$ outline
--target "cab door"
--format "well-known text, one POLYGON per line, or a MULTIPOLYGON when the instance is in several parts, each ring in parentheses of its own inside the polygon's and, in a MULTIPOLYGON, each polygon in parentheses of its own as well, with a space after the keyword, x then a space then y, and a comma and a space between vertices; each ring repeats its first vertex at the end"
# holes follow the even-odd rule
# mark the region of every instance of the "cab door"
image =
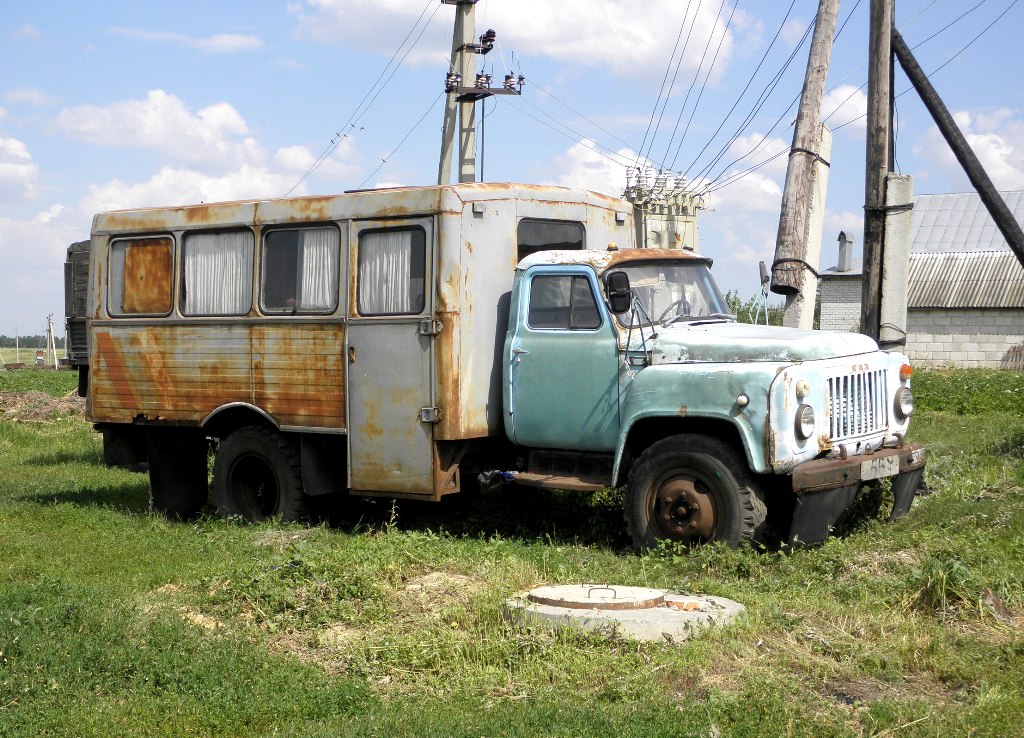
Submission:
POLYGON ((617 345, 614 329, 600 294, 596 275, 588 268, 550 266, 532 268, 523 276, 505 347, 506 376, 512 440, 521 445, 542 448, 600 451, 614 450, 619 428, 618 406, 617 345))
POLYGON ((350 266, 351 280, 347 353, 348 383, 350 488, 354 490, 417 494, 433 494, 433 426, 434 418, 433 331, 423 327, 433 325, 433 302, 430 288, 433 265, 433 221, 421 219, 352 222, 350 266))

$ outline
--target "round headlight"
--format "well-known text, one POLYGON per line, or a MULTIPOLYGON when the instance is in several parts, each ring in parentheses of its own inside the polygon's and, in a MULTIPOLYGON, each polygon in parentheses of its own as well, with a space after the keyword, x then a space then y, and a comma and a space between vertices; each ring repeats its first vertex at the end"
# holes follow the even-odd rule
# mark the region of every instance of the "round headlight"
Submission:
POLYGON ((896 415, 900 420, 904 420, 908 418, 913 414, 914 408, 914 399, 910 389, 904 386, 897 389, 894 401, 894 408, 896 415))
POLYGON ((814 410, 810 405, 802 404, 797 409, 795 420, 795 431, 798 438, 804 440, 809 438, 814 434, 815 421, 814 410))

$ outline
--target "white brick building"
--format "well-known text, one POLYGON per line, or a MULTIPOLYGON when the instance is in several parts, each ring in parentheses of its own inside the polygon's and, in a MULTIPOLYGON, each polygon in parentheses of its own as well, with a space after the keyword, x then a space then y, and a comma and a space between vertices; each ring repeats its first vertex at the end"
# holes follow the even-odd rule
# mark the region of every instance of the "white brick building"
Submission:
MULTIPOLYGON (((951 195, 919 195, 914 201, 909 279, 906 353, 915 365, 935 367, 975 367, 1024 369, 1024 269, 1010 250, 975 193, 951 195)), ((844 253, 836 266, 821 273, 820 288, 820 329, 854 331, 859 329, 861 293, 861 262, 844 253)), ((1024 221, 1024 192, 1001 193, 1018 221, 1024 221)))

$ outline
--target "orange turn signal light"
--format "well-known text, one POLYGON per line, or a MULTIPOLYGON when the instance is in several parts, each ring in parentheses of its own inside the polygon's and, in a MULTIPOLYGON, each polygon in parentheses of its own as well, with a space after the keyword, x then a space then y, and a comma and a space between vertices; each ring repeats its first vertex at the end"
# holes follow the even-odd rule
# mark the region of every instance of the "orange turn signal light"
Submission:
POLYGON ((899 370, 899 374, 901 381, 905 381, 909 380, 912 376, 913 372, 913 368, 908 364, 902 364, 899 370))

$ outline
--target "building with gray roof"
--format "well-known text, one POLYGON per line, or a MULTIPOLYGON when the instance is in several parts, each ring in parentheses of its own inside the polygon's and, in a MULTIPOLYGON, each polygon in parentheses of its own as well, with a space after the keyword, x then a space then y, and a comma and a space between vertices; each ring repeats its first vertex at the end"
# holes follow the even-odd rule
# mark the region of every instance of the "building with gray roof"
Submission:
MULTIPOLYGON (((976 193, 915 196, 912 217, 908 296, 906 353, 917 366, 1011 368, 1024 369, 1024 268, 1013 253, 976 193)), ((842 245, 837 265, 820 273, 820 325, 821 329, 858 331, 860 318, 862 261, 851 257, 852 248, 842 245)), ((1001 192, 1010 210, 1019 221, 1024 223, 1024 192, 1001 192)))

